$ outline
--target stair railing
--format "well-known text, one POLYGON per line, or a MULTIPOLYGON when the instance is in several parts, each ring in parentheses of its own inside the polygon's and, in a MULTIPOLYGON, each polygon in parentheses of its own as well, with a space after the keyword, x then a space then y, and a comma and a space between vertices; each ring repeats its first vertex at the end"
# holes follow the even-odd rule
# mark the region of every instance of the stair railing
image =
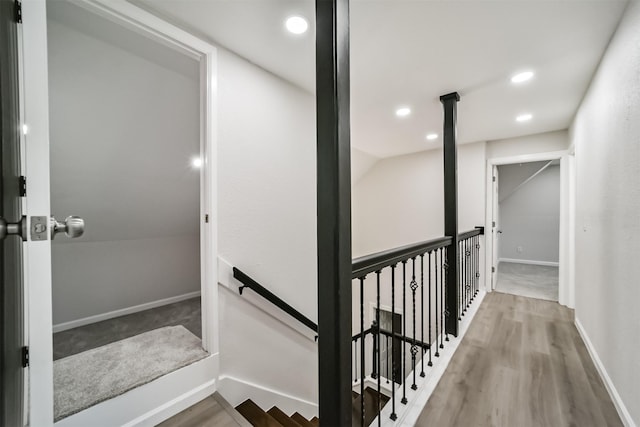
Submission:
MULTIPOLYGON (((359 306, 353 314, 356 334, 352 337, 353 371, 353 384, 362 397, 367 384, 374 387, 378 396, 387 395, 391 408, 389 418, 394 422, 397 418, 397 407, 408 403, 407 384, 411 390, 417 390, 417 376, 426 377, 425 366, 431 367, 450 337, 445 327, 448 317, 446 271, 449 267, 446 248, 452 244, 452 237, 443 237, 358 258, 353 261, 354 299, 358 298, 359 306), (386 325, 381 323, 383 313, 387 319, 386 325)), ((484 230, 480 227, 458 235, 459 258, 456 266, 459 270, 458 294, 459 298, 459 313, 464 314, 477 294, 479 281, 479 237, 484 230)), ((366 414, 364 398, 360 398, 360 408, 354 408, 359 414, 359 424, 354 419, 354 425, 366 425, 382 411, 382 399, 378 397, 374 414, 366 414)), ((382 424, 382 417, 378 415, 378 425, 382 424)))
POLYGON ((233 277, 237 280, 244 284, 238 288, 241 296, 244 288, 249 288, 300 322, 317 333, 318 329, 318 325, 283 300, 261 285, 245 273, 233 266, 233 277))
MULTIPOLYGON (((354 408, 359 420, 354 419, 354 425, 364 426, 377 417, 379 427, 382 422, 382 395, 388 397, 391 408, 389 418, 394 422, 397 418, 396 406, 408 404, 407 382, 412 390, 417 390, 417 376, 426 377, 425 366, 431 367, 450 337, 445 327, 450 311, 447 307, 447 269, 451 268, 447 259, 447 247, 451 245, 453 239, 446 236, 361 257, 353 260, 352 277, 359 301, 359 308, 352 313, 355 333, 352 337, 353 387, 359 390, 359 408, 354 408), (365 396, 366 384, 374 386, 378 397, 373 413, 366 413, 365 396), (387 327, 381 323, 383 311, 387 319, 387 327), (398 404, 396 394, 402 395, 398 404)), ((459 271, 457 287, 459 320, 464 316, 479 291, 480 265, 480 235, 485 234, 482 226, 458 235, 458 261, 455 266, 459 271)), ((239 289, 239 294, 243 293, 244 288, 249 288, 315 332, 319 330, 317 324, 236 267, 233 267, 233 277, 243 284, 239 289)))

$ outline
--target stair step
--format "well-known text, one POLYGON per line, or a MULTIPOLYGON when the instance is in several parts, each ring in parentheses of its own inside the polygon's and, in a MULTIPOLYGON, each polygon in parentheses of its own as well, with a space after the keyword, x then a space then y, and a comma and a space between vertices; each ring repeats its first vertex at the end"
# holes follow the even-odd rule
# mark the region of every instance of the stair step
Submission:
POLYGON ((301 425, 295 421, 290 417, 278 408, 274 406, 267 412, 270 415, 280 423, 284 427, 301 427, 301 425))
MULTIPOLYGON (((386 403, 391 399, 383 394, 379 396, 376 390, 369 387, 367 387, 364 392, 365 414, 365 425, 369 425, 378 415, 378 401, 380 401, 380 409, 382 409, 386 403)), ((360 425, 361 411, 361 397, 356 393, 357 397, 352 401, 352 425, 360 425)))
POLYGON ((295 412, 292 416, 291 414, 291 419, 292 419, 296 422, 302 427, 313 427, 313 424, 303 416, 297 412, 295 412))
POLYGON ((254 427, 284 427, 278 421, 259 407, 259 406, 249 399, 248 399, 236 407, 236 410, 242 414, 254 427))
POLYGON ((315 427, 319 427, 319 418, 317 417, 313 417, 310 421, 311 424, 315 427))

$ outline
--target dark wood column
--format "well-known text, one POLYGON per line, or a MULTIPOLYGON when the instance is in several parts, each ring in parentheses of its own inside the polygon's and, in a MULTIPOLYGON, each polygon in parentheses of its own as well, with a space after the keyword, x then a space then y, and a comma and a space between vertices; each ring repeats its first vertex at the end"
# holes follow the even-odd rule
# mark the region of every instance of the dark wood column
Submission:
POLYGON ((440 97, 444 110, 444 128, 443 132, 444 156, 444 232, 446 236, 451 236, 453 240, 451 245, 447 247, 446 253, 448 267, 445 272, 446 284, 446 293, 445 308, 446 318, 445 323, 446 333, 458 336, 459 306, 458 302, 459 296, 459 289, 458 284, 459 280, 458 227, 457 198, 457 149, 456 145, 457 103, 460 99, 458 92, 453 92, 440 97))
POLYGON ((317 113, 317 239, 318 261, 318 325, 319 389, 319 417, 321 426, 351 426, 351 279, 352 265, 351 240, 350 107, 349 58, 349 0, 316 0, 316 91, 317 113))

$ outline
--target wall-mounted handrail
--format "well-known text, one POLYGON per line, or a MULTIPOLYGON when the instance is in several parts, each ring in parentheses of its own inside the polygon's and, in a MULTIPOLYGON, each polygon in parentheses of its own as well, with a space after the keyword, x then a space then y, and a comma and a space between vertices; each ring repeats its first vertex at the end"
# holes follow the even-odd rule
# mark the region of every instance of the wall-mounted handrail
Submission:
POLYGON ((353 260, 352 275, 353 279, 359 278, 371 272, 377 271, 400 262, 436 249, 450 245, 452 241, 451 237, 447 236, 412 244, 360 257, 353 260))
POLYGON ((318 325, 277 296, 261 285, 249 276, 237 268, 233 266, 233 277, 244 284, 239 289, 240 295, 246 286, 291 316, 315 332, 318 332, 318 325))

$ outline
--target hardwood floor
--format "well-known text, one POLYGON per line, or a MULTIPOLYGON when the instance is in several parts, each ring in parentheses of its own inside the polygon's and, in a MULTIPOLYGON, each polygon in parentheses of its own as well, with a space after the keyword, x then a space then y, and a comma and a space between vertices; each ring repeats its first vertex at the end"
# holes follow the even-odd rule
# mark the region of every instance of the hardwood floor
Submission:
POLYGON ((159 427, 250 427, 251 425, 224 400, 218 393, 214 394, 159 424, 159 427))
POLYGON ((466 335, 417 422, 415 426, 488 426, 503 427, 554 426, 623 426, 573 322, 573 311, 553 302, 494 292, 487 294, 466 335))

